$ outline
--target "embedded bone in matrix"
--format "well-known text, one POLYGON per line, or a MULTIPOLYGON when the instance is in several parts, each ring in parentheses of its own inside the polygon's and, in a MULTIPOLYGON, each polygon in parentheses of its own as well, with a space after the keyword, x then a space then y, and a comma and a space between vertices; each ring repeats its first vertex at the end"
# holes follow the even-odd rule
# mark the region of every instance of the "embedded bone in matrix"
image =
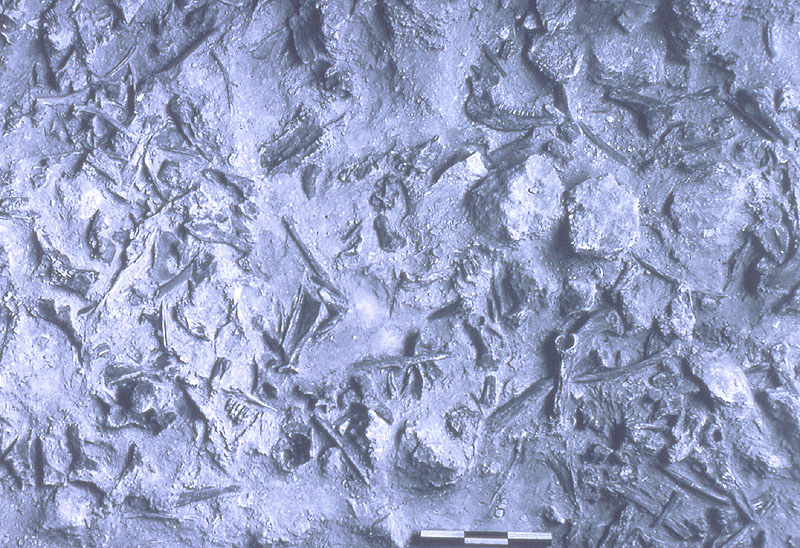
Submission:
POLYGON ((0 474, 0 546, 59 547, 409 547, 421 544, 596 546, 800 546, 800 306, 797 142, 800 134, 800 4, 787 0, 0 0, 0 474))

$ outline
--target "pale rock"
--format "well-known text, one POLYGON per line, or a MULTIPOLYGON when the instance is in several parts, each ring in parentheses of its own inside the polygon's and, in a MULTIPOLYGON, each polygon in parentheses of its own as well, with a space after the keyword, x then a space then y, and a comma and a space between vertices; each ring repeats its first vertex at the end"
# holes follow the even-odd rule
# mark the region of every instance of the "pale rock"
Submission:
POLYGON ((639 203, 637 198, 628 190, 617 182, 612 174, 583 181, 569 192, 567 209, 569 224, 569 238, 574 250, 578 253, 607 258, 630 249, 639 238, 639 203))
POLYGON ((703 350, 693 353, 689 361, 692 373, 696 378, 715 404, 723 406, 730 406, 738 408, 751 408, 754 402, 753 397, 748 381, 742 368, 729 353, 723 350, 703 350))

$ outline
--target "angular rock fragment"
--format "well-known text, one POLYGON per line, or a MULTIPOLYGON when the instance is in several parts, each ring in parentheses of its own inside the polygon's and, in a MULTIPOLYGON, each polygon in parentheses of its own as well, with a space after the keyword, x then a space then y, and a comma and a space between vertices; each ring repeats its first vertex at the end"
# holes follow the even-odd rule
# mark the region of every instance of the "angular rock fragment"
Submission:
MULTIPOLYGON (((352 403, 349 407, 347 414, 348 419, 342 440, 348 440, 348 445, 357 450, 349 456, 343 453, 343 457, 359 465, 363 462, 374 470, 382 467, 387 459, 391 457, 391 451, 394 446, 394 437, 391 425, 374 411, 359 403, 352 403)), ((347 453, 346 449, 342 447, 343 452, 347 453)))
POLYGON ((598 294, 596 281, 590 279, 575 277, 569 277, 564 284, 564 290, 561 294, 561 308, 564 312, 589 310, 595 306, 598 294))
POLYGON ((775 101, 776 110, 779 112, 797 112, 800 108, 800 89, 795 85, 787 85, 778 90, 775 101))
POLYGON ((77 268, 73 266, 72 262, 67 255, 42 242, 38 242, 39 263, 38 267, 42 276, 55 286, 65 290, 85 297, 98 277, 98 272, 94 270, 77 268))
POLYGON ((452 185, 458 185, 464 190, 477 181, 486 176, 488 172, 482 155, 478 152, 474 152, 463 160, 454 164, 445 171, 438 179, 436 184, 440 184, 449 188, 452 185))
POLYGON ((713 350, 702 349, 693 353, 689 360, 690 369, 707 394, 716 405, 744 409, 752 407, 754 400, 747 378, 742 368, 730 354, 721 349, 713 350))
POLYGON ((639 237, 639 201, 633 194, 618 183, 614 176, 610 175, 589 179, 579 184, 568 193, 567 208, 569 227, 569 238, 573 248, 577 253, 604 258, 608 258, 631 248, 639 237))
POLYGON ((563 83, 578 75, 582 67, 584 55, 583 46, 577 34, 567 30, 562 30, 541 37, 532 44, 528 54, 530 60, 537 69, 545 76, 556 82, 563 83))
POLYGON ((389 32, 391 39, 394 43, 426 51, 441 49, 444 38, 443 27, 446 21, 426 3, 413 1, 400 3, 386 0, 382 0, 376 4, 380 7, 379 13, 383 23, 389 32))
POLYGON ((88 526, 91 520, 93 508, 96 504, 96 499, 85 490, 69 485, 57 488, 49 505, 42 510, 46 513, 42 524, 47 528, 62 531, 66 533, 76 533, 88 526))
POLYGON ((676 188, 668 202, 666 210, 679 232, 694 240, 712 237, 716 232, 720 232, 732 211, 733 205, 732 201, 736 196, 732 195, 730 182, 720 178, 706 178, 698 182, 690 181, 676 188))
POLYGON ((318 460, 322 475, 331 479, 340 480, 345 477, 348 465, 343 456, 341 450, 337 447, 329 447, 320 454, 318 460))
POLYGON ((408 241, 420 252, 417 256, 421 261, 419 268, 421 274, 426 278, 437 278, 449 276, 461 250, 467 244, 471 231, 464 202, 464 196, 470 188, 487 174, 486 164, 480 152, 476 152, 446 169, 426 190, 426 194, 417 201, 413 210, 408 241))
POLYGON ((591 50, 589 73, 593 79, 599 83, 632 84, 653 84, 659 82, 663 77, 664 70, 663 63, 663 55, 650 40, 638 36, 632 37, 616 33, 603 36, 594 41, 591 50))
POLYGON ((523 165, 510 172, 492 172, 470 190, 465 199, 470 218, 476 228, 484 234, 497 238, 515 241, 535 237, 548 240, 561 215, 561 195, 563 191, 563 183, 547 158, 538 154, 528 158, 523 165))
POLYGON ((622 29, 629 33, 633 32, 645 24, 654 11, 656 6, 656 2, 635 2, 623 1, 621 9, 616 18, 616 20, 622 29))
POLYGON ((411 487, 423 490, 438 490, 455 484, 467 472, 470 458, 464 446, 447 435, 442 423, 430 418, 419 424, 409 424, 401 435, 396 457, 396 469, 407 479, 411 487))
POLYGON ((759 401, 764 404, 768 412, 777 421, 780 430, 796 447, 800 448, 800 396, 792 391, 784 388, 777 389, 768 389, 759 394, 759 401))
POLYGON ((46 17, 43 17, 40 29, 40 38, 52 56, 63 55, 69 47, 73 45, 77 31, 77 26, 75 20, 62 11, 57 9, 52 8, 45 11, 46 17))
POLYGON ((551 33, 569 26, 576 14, 577 7, 575 0, 536 0, 536 10, 547 32, 551 33))
POLYGON ((725 169, 719 169, 709 173, 699 172, 695 177, 676 186, 664 204, 664 211, 672 221, 674 230, 680 235, 672 243, 674 256, 686 267, 688 279, 692 280, 695 286, 716 291, 721 290, 728 275, 727 260, 741 244, 741 235, 750 219, 744 207, 747 194, 746 179, 725 169))
POLYGON ((671 56, 679 62, 688 63, 693 53, 702 45, 715 30, 715 25, 719 24, 715 14, 721 3, 715 0, 704 1, 690 0, 669 0, 666 4, 664 17, 666 22, 665 30, 667 45, 671 56))
POLYGON ((469 435, 473 433, 478 421, 478 414, 465 406, 460 406, 447 413, 446 418, 446 424, 450 434, 458 438, 469 435))
POLYGON ((393 433, 389 424, 382 418, 377 415, 374 411, 370 410, 367 419, 368 422, 364 430, 364 438, 365 442, 364 447, 369 463, 374 467, 383 463, 384 459, 390 454, 390 451, 393 447, 393 433))
POLYGON ((188 182, 182 172, 178 163, 171 160, 166 160, 161 163, 156 176, 158 181, 170 188, 175 189, 184 189, 188 186, 188 182))
POLYGON ((669 287, 664 281, 642 273, 638 273, 620 283, 621 287, 619 291, 620 308, 624 322, 634 330, 649 329, 653 324, 654 319, 663 313, 666 300, 669 295, 669 287))
POLYGON ((524 30, 532 34, 535 33, 540 32, 543 30, 541 25, 540 18, 535 12, 530 12, 521 20, 521 25, 524 30))
POLYGON ((662 333, 667 336, 675 336, 681 338, 687 338, 692 336, 696 322, 694 313, 688 301, 689 297, 685 295, 681 295, 672 298, 668 304, 664 314, 658 318, 658 326, 662 333))

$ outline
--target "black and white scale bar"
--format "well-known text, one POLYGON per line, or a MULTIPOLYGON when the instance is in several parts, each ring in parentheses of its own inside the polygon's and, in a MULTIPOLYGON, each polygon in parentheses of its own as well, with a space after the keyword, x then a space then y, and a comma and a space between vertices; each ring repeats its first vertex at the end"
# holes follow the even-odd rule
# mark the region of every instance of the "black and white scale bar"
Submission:
POLYGON ((518 532, 468 531, 424 530, 419 533, 418 539, 420 543, 427 544, 459 546, 505 546, 530 548, 549 547, 552 542, 552 534, 545 532, 518 532))

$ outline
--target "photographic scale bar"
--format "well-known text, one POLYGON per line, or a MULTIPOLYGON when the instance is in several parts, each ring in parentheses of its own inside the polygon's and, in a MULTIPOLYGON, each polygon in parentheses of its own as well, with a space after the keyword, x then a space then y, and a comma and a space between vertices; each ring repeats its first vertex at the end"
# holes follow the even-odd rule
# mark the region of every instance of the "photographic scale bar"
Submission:
POLYGON ((530 548, 549 547, 552 542, 552 534, 544 532, 468 531, 424 530, 419 533, 418 539, 421 544, 429 544, 459 546, 505 546, 530 548))

